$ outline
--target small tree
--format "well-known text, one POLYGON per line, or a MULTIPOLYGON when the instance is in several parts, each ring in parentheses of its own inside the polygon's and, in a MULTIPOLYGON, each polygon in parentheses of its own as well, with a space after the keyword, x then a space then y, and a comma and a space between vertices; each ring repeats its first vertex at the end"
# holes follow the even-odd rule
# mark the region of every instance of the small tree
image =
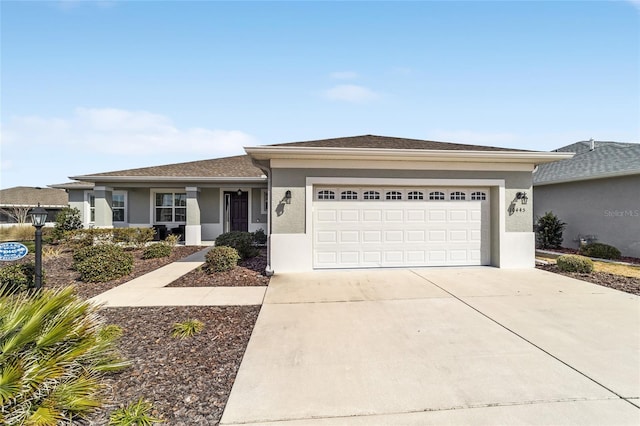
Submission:
POLYGON ((535 227, 537 246, 542 249, 553 248, 560 248, 563 241, 563 232, 567 224, 558 219, 558 217, 551 212, 546 212, 544 216, 537 218, 535 227))
POLYGON ((66 231, 70 231, 84 228, 80 217, 80 210, 76 208, 66 207, 57 214, 56 218, 56 222, 54 232, 54 239, 61 239, 66 231))
POLYGON ((26 206, 14 206, 12 207, 0 208, 0 212, 6 215, 15 221, 15 223, 21 224, 28 223, 29 211, 33 208, 26 206))

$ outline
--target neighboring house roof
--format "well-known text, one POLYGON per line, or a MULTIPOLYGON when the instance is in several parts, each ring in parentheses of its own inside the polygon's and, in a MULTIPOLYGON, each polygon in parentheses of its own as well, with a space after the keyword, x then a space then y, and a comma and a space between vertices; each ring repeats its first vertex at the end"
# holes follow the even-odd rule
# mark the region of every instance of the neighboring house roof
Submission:
POLYGON ((51 188, 62 189, 93 189, 94 185, 93 183, 87 182, 74 181, 70 182, 59 184, 47 185, 51 188))
POLYGON ((573 158, 547 164, 540 165, 533 175, 534 185, 541 185, 602 178, 640 174, 640 144, 600 141, 589 141, 581 141, 558 149, 554 152, 576 152, 573 158))
POLYGON ((68 195, 64 190, 58 189, 34 187, 29 187, 19 186, 0 190, 0 206, 7 207, 35 207, 39 204, 44 207, 58 207, 62 208, 68 206, 68 195))
POLYGON ((273 147, 293 147, 297 146, 304 147, 350 148, 379 149, 402 149, 443 150, 489 151, 523 151, 521 150, 487 146, 473 145, 412 139, 382 136, 372 135, 363 135, 359 136, 336 138, 310 141, 276 144, 268 146, 273 147))

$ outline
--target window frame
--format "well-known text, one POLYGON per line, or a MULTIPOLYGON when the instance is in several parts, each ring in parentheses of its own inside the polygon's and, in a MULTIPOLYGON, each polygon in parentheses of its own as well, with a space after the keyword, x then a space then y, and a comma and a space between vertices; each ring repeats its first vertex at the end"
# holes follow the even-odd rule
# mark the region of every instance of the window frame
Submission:
POLYGON ((186 224, 187 214, 187 192, 174 189, 157 189, 151 191, 151 218, 153 224, 186 224), (171 194, 171 206, 157 205, 157 196, 161 194, 171 194), (169 221, 157 220, 158 209, 171 209, 171 220, 169 221), (184 220, 176 220, 176 209, 184 209, 184 220), (184 195, 184 205, 176 205, 176 195, 184 195))
POLYGON ((261 214, 265 215, 268 214, 269 206, 269 193, 268 189, 262 189, 261 192, 261 214))
MULTIPOLYGON (((85 190, 85 202, 86 206, 85 211, 85 222, 88 224, 95 224, 95 190, 85 190), (93 206, 90 204, 93 198, 93 206)), ((128 224, 128 192, 124 190, 113 190, 112 193, 112 200, 114 195, 122 195, 124 199, 123 201, 124 205, 122 208, 118 207, 117 209, 123 211, 123 220, 117 220, 113 217, 114 209, 112 201, 112 223, 123 224, 128 224)))

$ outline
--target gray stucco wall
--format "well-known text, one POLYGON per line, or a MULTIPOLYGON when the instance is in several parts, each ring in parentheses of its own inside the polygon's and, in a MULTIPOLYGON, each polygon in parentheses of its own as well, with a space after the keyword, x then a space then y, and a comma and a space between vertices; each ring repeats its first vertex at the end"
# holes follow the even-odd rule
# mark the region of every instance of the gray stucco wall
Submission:
POLYGON ((251 212, 250 217, 252 223, 264 223, 266 229, 267 215, 262 213, 262 188, 253 188, 251 192, 251 212))
MULTIPOLYGON (((517 192, 525 190, 531 201, 532 174, 528 172, 457 171, 381 170, 317 169, 272 169, 272 233, 305 233, 305 186, 307 177, 334 177, 432 179, 505 179, 505 209, 514 200, 517 192), (282 203, 286 190, 291 190, 292 195, 291 204, 282 203)), ((509 232, 531 232, 533 227, 532 201, 526 207, 518 203, 517 208, 524 208, 524 212, 505 213, 506 217, 505 230, 509 232)), ((496 205, 497 197, 492 190, 492 205, 496 205)), ((492 216, 497 217, 492 211, 492 216)), ((497 228, 497 223, 492 228, 497 228)))
POLYGON ((139 224, 150 223, 150 190, 147 188, 121 188, 127 191, 127 195, 128 207, 127 205, 128 219, 128 223, 139 224))
POLYGON ((69 207, 73 208, 77 208, 80 212, 80 216, 83 223, 85 223, 87 218, 85 218, 85 208, 84 204, 85 198, 84 193, 85 195, 85 190, 76 190, 70 189, 68 191, 69 203, 69 207))
POLYGON ((201 188, 199 203, 201 212, 201 219, 202 223, 220 223, 220 188, 201 188))
POLYGON ((539 186, 534 187, 535 202, 533 211, 536 217, 544 215, 546 211, 551 211, 567 224, 564 234, 563 246, 578 248, 578 235, 597 235, 597 241, 615 246, 626 256, 640 257, 640 175, 631 176, 539 186))

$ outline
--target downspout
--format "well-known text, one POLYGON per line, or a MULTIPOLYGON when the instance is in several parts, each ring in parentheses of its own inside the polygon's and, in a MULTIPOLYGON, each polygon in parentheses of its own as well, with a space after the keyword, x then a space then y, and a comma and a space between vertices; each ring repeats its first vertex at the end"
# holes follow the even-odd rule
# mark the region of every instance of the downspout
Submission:
POLYGON ((251 158, 253 165, 263 171, 267 177, 268 189, 267 187, 268 192, 267 227, 267 265, 265 269, 265 275, 270 277, 275 274, 271 266, 271 240, 272 214, 271 215, 272 207, 272 182, 271 171, 269 167, 263 165, 258 162, 253 158, 251 158))

